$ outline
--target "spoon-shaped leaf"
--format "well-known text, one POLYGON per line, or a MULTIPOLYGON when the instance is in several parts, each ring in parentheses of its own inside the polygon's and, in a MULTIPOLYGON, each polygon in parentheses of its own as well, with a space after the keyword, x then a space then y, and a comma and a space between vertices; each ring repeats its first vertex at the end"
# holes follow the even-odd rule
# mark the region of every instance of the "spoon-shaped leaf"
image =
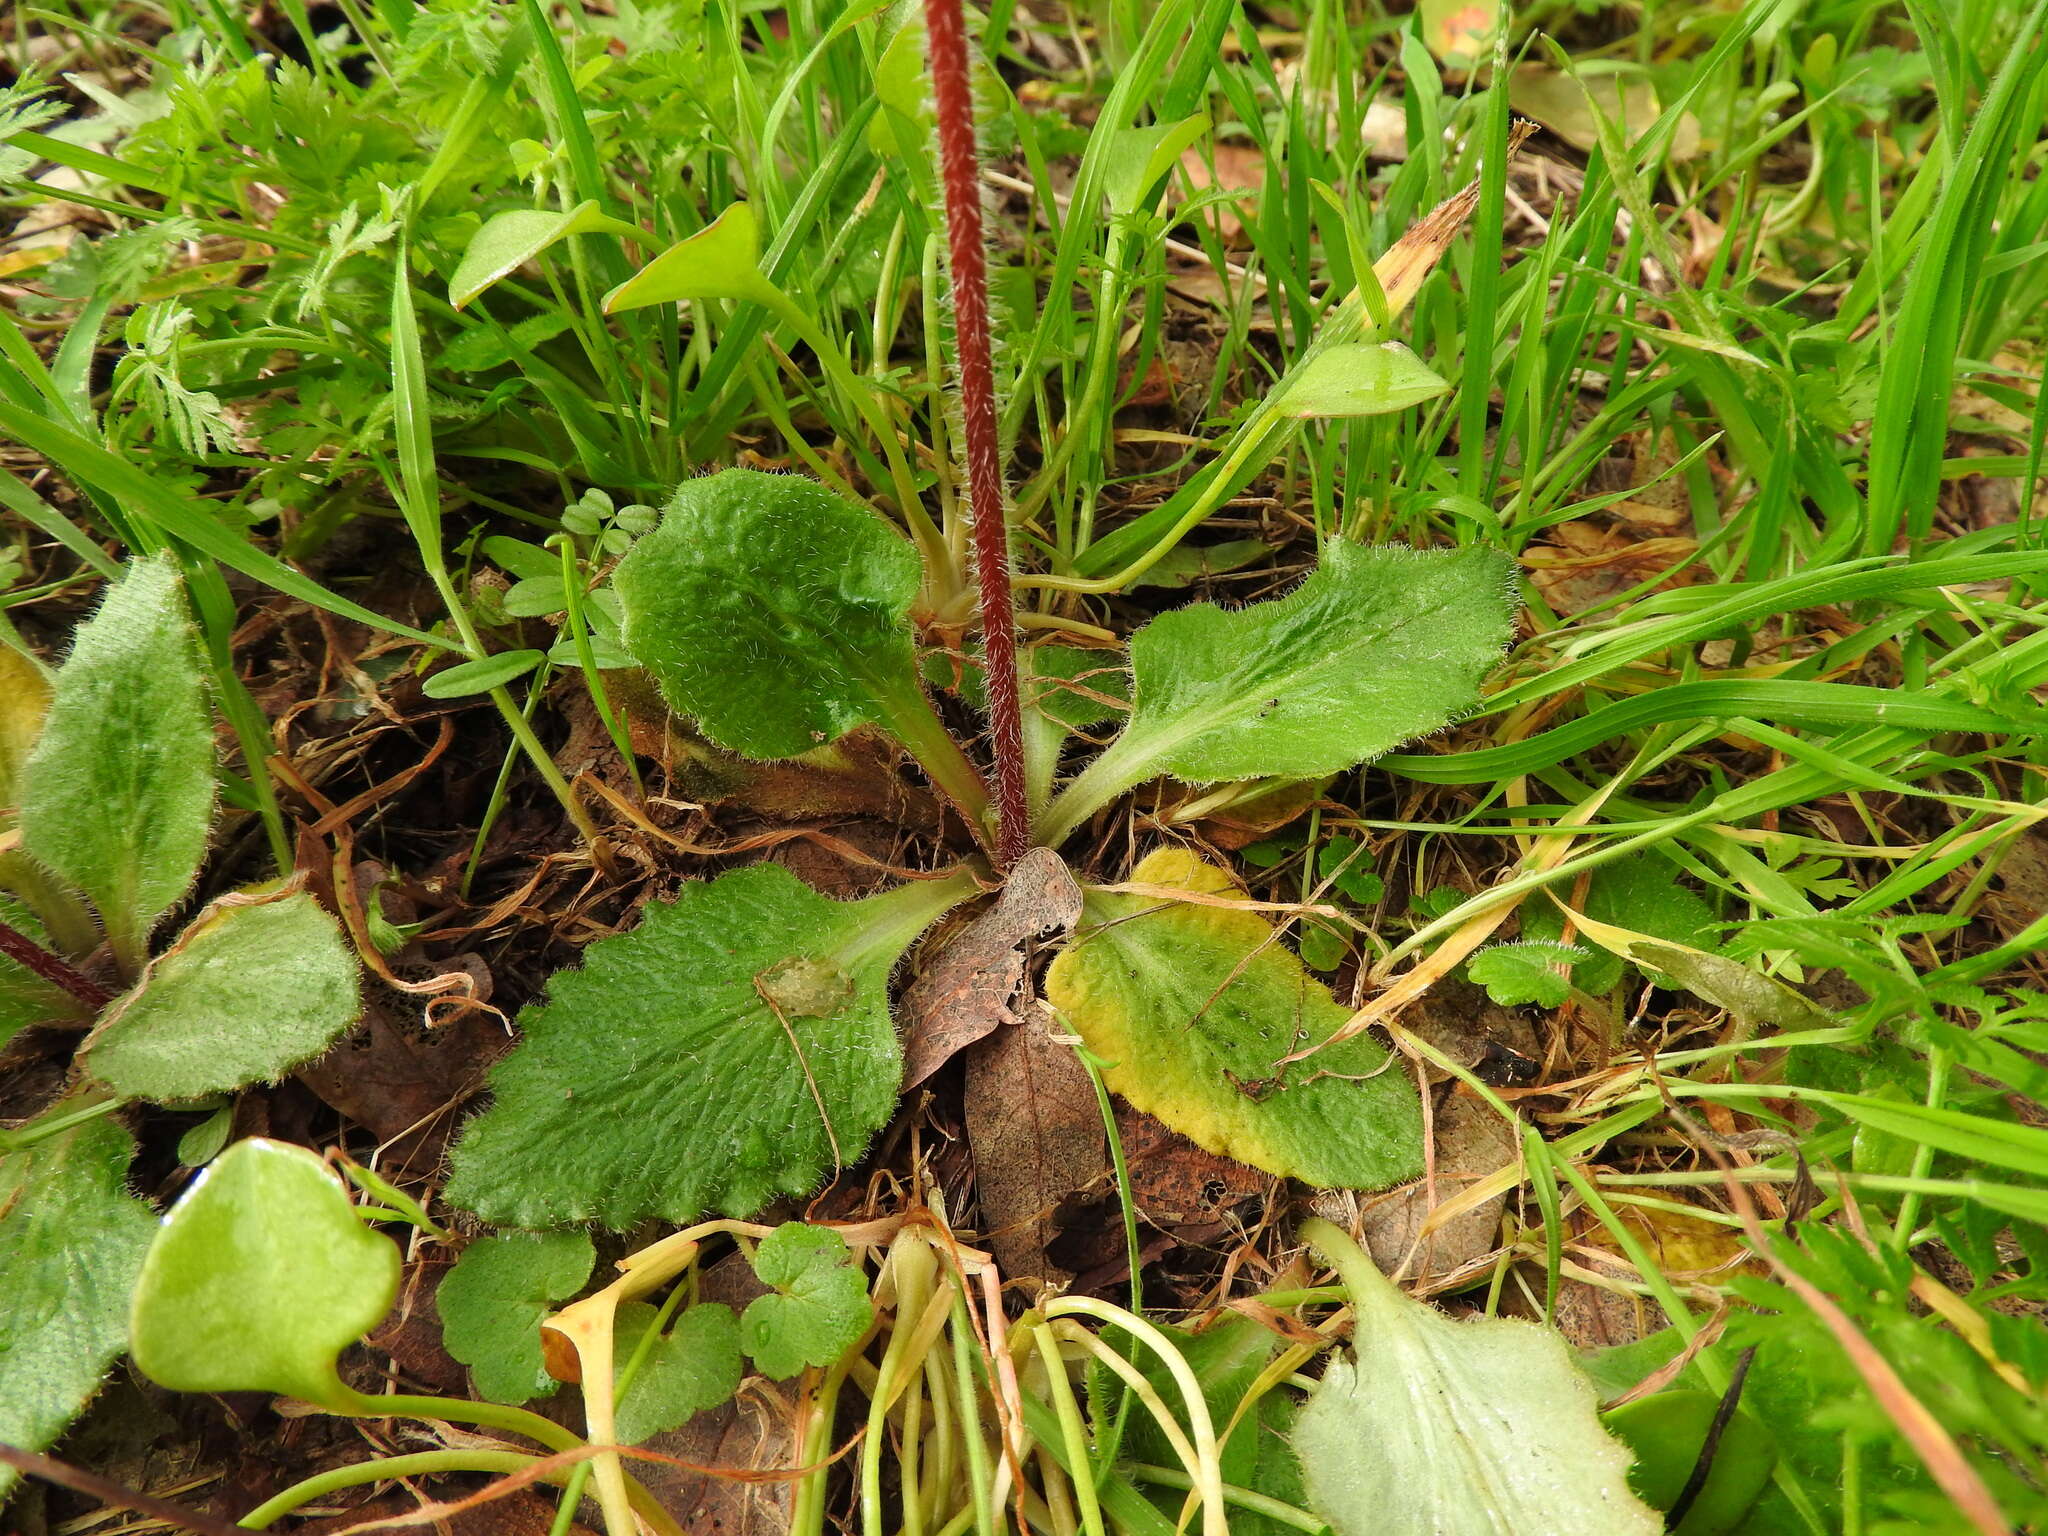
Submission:
POLYGON ((214 801, 214 743, 210 714, 177 569, 167 558, 132 561, 94 616, 78 629, 71 654, 57 675, 46 724, 24 771, 21 812, 22 841, 31 854, 91 899, 123 964, 138 966, 155 921, 189 888, 206 848, 214 801))
POLYGON ((397 1247, 359 1221, 341 1184, 318 1156, 302 1148, 261 1138, 237 1142, 208 1167, 163 1222, 144 1262, 130 1316, 130 1349, 138 1369, 163 1386, 187 1392, 270 1391, 346 1413, 360 1401, 336 1374, 336 1357, 382 1319, 396 1295, 401 1263, 397 1247))
POLYGON ((1292 1087, 1273 1081, 1278 1059, 1328 1038, 1350 1015, 1254 912, 1172 900, 1170 892, 1235 898, 1241 895, 1225 874, 1182 848, 1154 852, 1135 869, 1131 884, 1161 888, 1161 893, 1089 892, 1081 927, 1049 971, 1046 990, 1096 1055, 1106 1059, 1105 1080, 1121 1096, 1213 1152, 1326 1187, 1380 1188, 1421 1170, 1421 1111, 1412 1083, 1369 1038, 1360 1035, 1319 1052, 1311 1065, 1292 1068, 1292 1087))
POLYGON ((774 295, 774 288, 758 267, 760 240, 757 219, 749 203, 735 203, 703 229, 671 247, 641 271, 607 295, 603 306, 606 314, 656 304, 708 298, 761 300, 774 295))
POLYGON ((139 987, 119 1001, 88 1043, 85 1060, 93 1074, 127 1097, 162 1101, 199 1098, 260 1081, 275 1081, 293 1067, 317 1055, 356 1020, 360 1009, 357 964, 334 921, 309 894, 297 891, 267 898, 231 897, 208 908, 150 968, 139 987))
POLYGON ((1302 418, 1357 417, 1395 413, 1447 392, 1449 384, 1399 342, 1359 342, 1336 344, 1312 355, 1273 397, 1273 406, 1287 416, 1302 418))
POLYGON ((1342 540, 1329 543, 1319 568, 1287 597, 1230 611, 1205 602, 1166 613, 1137 632, 1131 643, 1135 704, 1122 735, 1054 802, 1041 829, 1041 840, 1055 847, 1116 794, 1164 773, 1194 783, 1276 776, 1306 779, 1348 768, 1446 724, 1475 705, 1483 678, 1497 664, 1512 630, 1515 599, 1511 568, 1504 556, 1480 548, 1424 553, 1398 546, 1362 547, 1342 540))
POLYGON ((1302 1235, 1338 1268, 1357 1314, 1354 1348, 1328 1366, 1319 1389, 1298 1417, 1294 1439, 1311 1505, 1338 1536, 1377 1536, 1383 1532, 1432 1532, 1442 1536, 1658 1536, 1664 1524, 1628 1487, 1629 1452, 1600 1425, 1592 1385, 1573 1364, 1561 1336, 1535 1323, 1493 1317, 1455 1321, 1396 1289, 1345 1234, 1320 1218, 1303 1223, 1302 1235))

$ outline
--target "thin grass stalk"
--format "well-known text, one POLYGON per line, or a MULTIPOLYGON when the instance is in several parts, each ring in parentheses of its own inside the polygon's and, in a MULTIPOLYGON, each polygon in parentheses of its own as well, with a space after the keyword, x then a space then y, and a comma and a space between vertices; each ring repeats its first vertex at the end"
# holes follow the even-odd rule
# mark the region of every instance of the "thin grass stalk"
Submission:
POLYGON ((1006 870, 1027 850, 1030 840, 1016 653, 1016 638, 990 348, 986 268, 978 188, 979 178, 962 0, 924 0, 930 62, 943 181, 967 478, 967 499, 982 627, 995 779, 997 861, 1006 870))

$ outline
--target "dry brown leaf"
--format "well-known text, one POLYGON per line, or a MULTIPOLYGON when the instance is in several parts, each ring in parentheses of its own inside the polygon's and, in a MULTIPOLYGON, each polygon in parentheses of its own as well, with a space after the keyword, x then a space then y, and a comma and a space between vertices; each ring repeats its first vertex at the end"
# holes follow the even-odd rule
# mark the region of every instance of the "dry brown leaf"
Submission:
POLYGON ((1054 1234, 1054 1211, 1064 1198, 1090 1185, 1108 1169, 1107 1147, 1094 1086, 1069 1046, 1054 1041, 1035 1011, 967 1048, 964 1113, 982 1216, 983 1244, 995 1255, 1004 1277, 1064 1281, 1070 1274, 1047 1258, 1044 1250, 1054 1234))
POLYGON ((1116 1105, 1118 1129, 1130 1175, 1132 1201, 1147 1219, 1161 1226, 1206 1222, 1243 1200, 1266 1193, 1278 1182, 1274 1177, 1211 1152, 1125 1103, 1116 1105))
POLYGON ((1013 1008, 1024 979, 1024 946, 1031 940, 1069 931, 1082 913, 1082 892, 1065 863, 1050 849, 1030 850, 1013 868, 995 904, 952 937, 906 991, 903 1001, 908 1034, 905 1046, 904 1091, 917 1086, 960 1051, 1014 1017, 1013 1008))
POLYGON ((1495 1251, 1505 1195, 1494 1197, 1424 1236, 1421 1229, 1431 1209, 1517 1161, 1517 1142, 1514 1132, 1495 1110, 1470 1094, 1452 1092, 1434 1113, 1435 1151, 1434 1200, 1429 1180, 1421 1180, 1362 1200, 1362 1237, 1379 1268, 1421 1294, 1431 1293, 1495 1251))

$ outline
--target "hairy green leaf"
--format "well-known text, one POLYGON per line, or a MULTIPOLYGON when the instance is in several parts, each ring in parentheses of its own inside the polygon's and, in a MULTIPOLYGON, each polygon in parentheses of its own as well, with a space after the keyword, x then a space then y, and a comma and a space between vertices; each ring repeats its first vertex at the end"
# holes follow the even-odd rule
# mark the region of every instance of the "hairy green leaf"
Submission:
POLYGON ((571 1231, 552 1233, 508 1233, 481 1238, 467 1246, 435 1292, 435 1303, 443 1323, 443 1343, 449 1354, 470 1368, 477 1394, 489 1400, 513 1405, 553 1393, 557 1384, 544 1368, 539 1324, 555 1304, 574 1294, 588 1280, 596 1253, 587 1234, 571 1231))
MULTIPOLYGON (((1700 896, 1680 881, 1673 863, 1647 852, 1601 866, 1592 875, 1582 909, 1586 916, 1649 936, 1707 950, 1715 948, 1714 913, 1700 896)), ((1574 942, 1586 944, 1594 952, 1572 968, 1571 980, 1580 990, 1598 995, 1612 990, 1621 981, 1623 958, 1582 936, 1574 942)), ((1527 901, 1521 910, 1522 937, 1534 940, 1561 940, 1565 920, 1561 909, 1545 896, 1527 901)))
POLYGON ((658 524, 621 563, 613 580, 624 607, 625 646, 655 677, 672 708, 695 718, 706 736, 726 748, 763 760, 797 756, 869 722, 891 722, 907 708, 924 709, 907 618, 922 572, 914 548, 873 514, 811 480, 737 468, 682 483, 658 524))
POLYGON ((916 883, 861 901, 841 902, 818 895, 779 865, 763 864, 685 887, 673 903, 650 903, 635 931, 591 945, 582 967, 553 979, 547 1001, 521 1014, 522 1042, 490 1075, 496 1102, 468 1124, 455 1150, 448 1198, 493 1220, 533 1228, 594 1219, 618 1229, 652 1217, 683 1223, 712 1208, 744 1216, 778 1194, 803 1194, 831 1167, 855 1160, 894 1107, 902 1059, 887 1007, 886 982, 893 965, 926 924, 973 890, 968 877, 916 883))
POLYGON ((93 1074, 126 1097, 163 1101, 199 1098, 261 1081, 277 1081, 288 1070, 317 1055, 354 1023, 360 1012, 357 964, 334 919, 308 894, 297 891, 266 898, 231 897, 212 905, 182 933, 173 947, 151 963, 138 987, 117 1002, 87 1043, 84 1061, 93 1074))
POLYGON ((866 1282, 838 1233, 792 1221, 781 1226, 760 1244, 753 1261, 757 1276, 776 1291, 751 1302, 740 1320, 744 1348, 763 1372, 776 1380, 788 1379, 807 1366, 823 1367, 838 1359, 862 1337, 872 1321, 873 1311, 866 1282))
MULTIPOLYGON (((697 1413, 729 1400, 737 1390, 743 1375, 740 1322, 729 1306, 701 1301, 687 1309, 670 1330, 652 1343, 630 1383, 622 1392, 616 1408, 615 1435, 621 1444, 635 1444, 680 1426, 697 1413)), ((627 1362, 637 1352, 643 1336, 657 1314, 651 1305, 635 1302, 619 1307, 616 1318, 617 1376, 622 1379, 627 1362)))
POLYGON ((1123 789, 1164 773, 1194 783, 1276 776, 1308 778, 1349 768, 1469 711, 1511 633, 1515 602, 1510 567, 1503 557, 1484 549, 1422 553, 1398 546, 1364 547, 1335 540, 1316 571, 1287 597, 1231 611, 1204 602, 1160 616, 1133 636, 1134 708, 1121 736, 1053 803, 1042 839, 1056 845, 1123 789))
POLYGON ((57 676, 46 725, 24 771, 22 830, 26 849, 92 901, 123 964, 138 964, 154 924, 190 887, 206 848, 213 808, 215 751, 209 708, 177 571, 167 558, 133 561, 95 615, 79 628, 71 654, 57 676))
MULTIPOLYGON (((125 1342, 128 1297, 156 1224, 149 1206, 127 1194, 126 1177, 134 1141, 115 1120, 100 1117, 0 1159, 0 1349, 0 1441, 28 1450, 43 1450, 82 1411, 125 1342)), ((0 1467, 0 1502, 4 1500, 17 1474, 0 1467)))
POLYGON ((205 1170, 164 1220, 144 1261, 130 1316, 130 1348, 137 1367, 162 1386, 186 1392, 270 1391, 346 1412, 358 1401, 336 1374, 336 1356, 382 1319, 396 1297, 400 1268, 398 1248, 358 1220, 342 1184, 318 1156, 300 1147, 257 1137, 234 1144, 205 1170))
POLYGON ((1382 1532, 1434 1532, 1449 1536, 1582 1536, 1659 1536, 1663 1523, 1627 1485, 1628 1453, 1599 1424, 1594 1393, 1555 1331, 1530 1322, 1482 1317, 1457 1322, 1401 1293, 1336 1227, 1312 1218, 1301 1234, 1337 1265, 1357 1313, 1353 1348, 1330 1362, 1317 1391, 1298 1418, 1294 1437, 1311 1506, 1339 1536, 1376 1536, 1382 1532))
POLYGON ((1472 981, 1485 987, 1492 1001, 1505 1007, 1532 1004, 1546 1008, 1560 1008, 1569 994, 1573 969, 1593 958, 1585 948, 1550 942, 1521 942, 1488 947, 1473 955, 1466 968, 1472 981))
MULTIPOLYGON (((1103 1060, 1107 1084, 1130 1102, 1214 1152, 1326 1187, 1380 1188, 1413 1175, 1421 1168, 1421 1112, 1412 1082, 1370 1038, 1353 1037, 1283 1070, 1279 1059, 1327 1039, 1350 1015, 1254 913, 1226 906, 1179 902, 1158 894, 1090 892, 1078 937, 1053 961, 1046 994, 1103 1060)), ((1170 848, 1153 853, 1134 870, 1131 883, 1202 896, 1239 897, 1226 875, 1184 849, 1170 848)))

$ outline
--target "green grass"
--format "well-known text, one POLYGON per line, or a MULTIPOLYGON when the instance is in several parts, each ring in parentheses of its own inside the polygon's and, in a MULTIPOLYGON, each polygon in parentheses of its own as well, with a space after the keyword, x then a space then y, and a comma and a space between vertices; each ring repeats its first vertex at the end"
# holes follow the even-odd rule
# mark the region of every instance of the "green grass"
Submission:
MULTIPOLYGON (((2048 559, 2035 524, 2048 431, 2047 1, 1520 7, 1477 78, 1433 60, 1426 28, 1374 1, 1250 11, 1223 0, 1076 7, 1059 25, 1004 4, 981 96, 996 238, 997 359, 1026 625, 1121 634, 1174 597, 1137 584, 1146 564, 1224 538, 1263 537, 1273 553, 1217 587, 1236 597, 1284 583, 1325 539, 1498 546, 1529 571, 1527 627, 1482 710, 1447 739, 1344 778, 1253 863, 1254 894, 1290 902, 1320 888, 1314 848, 1340 833, 1365 841, 1386 893, 1352 910, 1358 971, 1388 983, 1494 919, 1584 905, 1601 872, 1637 855, 1713 909, 1703 949, 1825 999, 1825 1020, 1797 1022, 1766 992, 1578 988, 1546 1016, 1546 1093, 1499 1104, 1533 1133, 1482 1304, 1550 1311, 1591 1247, 1625 1262, 1601 1283, 1655 1300, 1684 1334, 1733 1301, 1736 1320, 1694 1368, 1720 1387, 1740 1345, 1760 1349, 1746 1398, 1787 1444, 1768 1531, 1967 1529, 1821 1317, 1763 1270, 1671 1279, 1641 1235, 1667 1200, 1734 1223, 1718 1157, 1760 1192, 1777 1259, 1836 1298, 2019 1524, 2048 1511, 2043 1330, 2043 990, 2048 559), (1304 423, 1260 408, 1313 348, 1362 332, 1399 337, 1453 387, 1404 414, 1304 423), (1511 163, 1503 145, 1528 96, 1490 83, 1511 67, 1638 82, 1655 100, 1622 122, 1579 109, 1511 163), (1429 208, 1474 182, 1478 209, 1400 315, 1361 273, 1429 208), (1189 150, 1160 185, 1123 187, 1139 130, 1188 124, 1189 150), (1156 361, 1176 376, 1171 405, 1129 405, 1156 361), (1206 187, 1249 148, 1261 170, 1241 194, 1206 187)), ((932 531, 925 622, 941 642, 970 620, 956 427, 946 404, 936 167, 903 6, 545 8, 351 3, 289 38, 254 34, 239 4, 62 2, 18 14, 4 47, 54 40, 40 71, 101 70, 129 96, 123 111, 48 121, 33 83, 0 97, 0 169, 80 175, 5 193, 15 211, 68 202, 91 234, 15 272, 0 330, 0 490, 19 570, 8 616, 46 642, 60 637, 111 552, 173 549, 185 567, 240 760, 230 815, 289 867, 293 832, 268 761, 278 748, 235 636, 266 588, 408 646, 408 666, 534 644, 489 592, 484 536, 570 537, 562 568, 595 591, 608 555, 561 519, 593 487, 619 505, 660 501, 680 477, 739 457, 805 471, 932 531), (761 267, 799 316, 725 298, 603 314, 605 293, 744 197, 763 232, 761 267), (448 283, 484 218, 588 203, 645 233, 571 235, 458 311, 448 283), (314 61, 265 67, 283 43, 314 61)), ((562 729, 550 669, 586 672, 609 738, 623 739, 579 604, 563 650, 495 704, 502 793, 589 831, 612 816, 548 756, 562 729)), ((490 826, 440 829, 482 851, 490 826)), ((1097 862, 1119 878, 1121 827, 1097 862)))

